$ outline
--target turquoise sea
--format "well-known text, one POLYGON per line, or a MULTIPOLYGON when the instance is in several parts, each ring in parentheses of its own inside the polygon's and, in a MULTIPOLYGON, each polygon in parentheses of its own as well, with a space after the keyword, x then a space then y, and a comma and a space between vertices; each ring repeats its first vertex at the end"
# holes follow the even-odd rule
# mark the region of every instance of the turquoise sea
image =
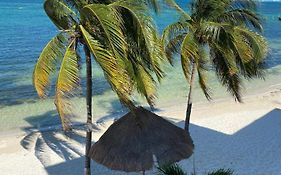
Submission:
MULTIPOLYGON (((41 0, 0 0, 0 39, 1 43, 0 52, 0 131, 9 130, 27 130, 33 128, 37 128, 56 125, 60 123, 56 113, 52 98, 53 92, 50 92, 50 98, 42 100, 38 98, 32 85, 32 74, 33 68, 38 57, 45 44, 58 32, 45 14, 43 9, 41 0)), ((256 80, 244 83, 244 88, 245 94, 250 94, 262 92, 281 82, 281 21, 278 21, 278 17, 281 17, 281 2, 261 2, 258 9, 265 19, 265 30, 264 34, 267 38, 270 46, 270 54, 267 60, 267 74, 266 81, 260 80, 256 80)), ((168 73, 166 77, 159 88, 158 98, 156 107, 160 109, 179 104, 184 104, 186 100, 187 85, 182 74, 180 64, 176 63, 174 68, 167 66, 166 69, 168 73)), ((104 79, 102 73, 98 67, 94 66, 93 74, 94 78, 93 82, 94 90, 93 102, 94 102, 93 110, 95 118, 102 116, 106 119, 117 113, 121 112, 125 110, 119 103, 116 97, 104 79)), ((160 16, 155 17, 156 22, 160 32, 169 24, 177 19, 178 15, 172 11, 165 9, 160 16)), ((80 97, 74 98, 73 101, 75 107, 73 111, 77 117, 72 120, 82 123, 86 115, 85 108, 85 101, 82 93, 80 97)), ((210 73, 209 80, 209 84, 213 91, 213 99, 219 99, 228 98, 230 97, 226 92, 217 82, 213 74, 210 73)), ((206 102, 200 90, 196 89, 195 94, 195 102, 206 102)), ((187 7, 186 0, 177 0, 182 7, 187 7)), ((144 104, 140 97, 136 96, 135 98, 138 103, 144 104)), ((85 71, 82 70, 82 83, 85 76, 85 71)))

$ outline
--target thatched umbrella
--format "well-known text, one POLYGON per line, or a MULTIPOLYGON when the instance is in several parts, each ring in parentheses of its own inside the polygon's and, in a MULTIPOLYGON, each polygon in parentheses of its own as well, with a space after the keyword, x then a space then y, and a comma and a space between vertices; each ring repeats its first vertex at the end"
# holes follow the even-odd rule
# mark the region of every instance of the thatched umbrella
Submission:
POLYGON ((194 146, 190 135, 184 130, 174 125, 166 120, 147 110, 139 106, 134 112, 130 112, 112 124, 99 140, 91 148, 89 156, 97 162, 113 170, 119 170, 129 172, 136 172, 148 170, 153 167, 153 156, 155 156, 160 164, 165 163, 173 163, 189 157, 192 155, 194 146))

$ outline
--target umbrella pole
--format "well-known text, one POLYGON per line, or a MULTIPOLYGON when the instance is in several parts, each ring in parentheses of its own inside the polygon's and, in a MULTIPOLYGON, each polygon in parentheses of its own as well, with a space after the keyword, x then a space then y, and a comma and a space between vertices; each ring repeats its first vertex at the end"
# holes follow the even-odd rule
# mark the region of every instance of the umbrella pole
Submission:
POLYGON ((145 170, 144 171, 143 169, 142 174, 145 175, 145 170))

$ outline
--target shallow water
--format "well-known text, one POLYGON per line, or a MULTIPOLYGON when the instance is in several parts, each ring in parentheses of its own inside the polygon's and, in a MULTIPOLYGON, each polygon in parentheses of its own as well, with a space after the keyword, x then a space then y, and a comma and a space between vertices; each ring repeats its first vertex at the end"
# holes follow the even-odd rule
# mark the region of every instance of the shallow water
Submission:
MULTIPOLYGON (((22 2, 19 0, 6 1, 8 0, 1 0, 0 5, 0 32, 2 47, 0 47, 0 131, 18 129, 28 129, 31 127, 37 127, 49 126, 60 123, 54 106, 52 97, 45 100, 39 100, 32 85, 32 73, 34 65, 43 47, 56 33, 56 29, 44 13, 42 6, 42 2, 33 0, 22 2)), ((280 75, 281 71, 281 22, 276 19, 281 15, 281 2, 267 2, 260 4, 260 10, 265 18, 265 36, 268 38, 271 51, 270 56, 267 61, 267 73, 266 81, 260 80, 255 80, 250 83, 244 83, 244 89, 245 93, 251 93, 255 92, 259 89, 265 89, 270 86, 279 83, 281 79, 280 75)), ((167 66, 168 75, 159 88, 157 103, 157 108, 167 107, 179 103, 186 103, 187 84, 184 79, 179 63, 176 63, 174 68, 167 66)), ((124 111, 116 97, 104 79, 102 73, 98 67, 94 65, 94 81, 93 100, 94 104, 93 108, 95 117, 105 116, 105 119, 119 112, 124 111)), ((213 98, 217 99, 229 97, 225 89, 220 86, 213 74, 210 73, 209 80, 209 84, 213 91, 213 98)), ((177 14, 165 9, 165 13, 155 18, 161 32, 164 27, 178 18, 177 14)), ((78 117, 75 121, 83 122, 85 114, 85 99, 76 97, 72 100, 75 105, 74 112, 78 117)), ((205 100, 200 90, 196 89, 194 98, 196 102, 204 102, 205 100)), ((143 104, 144 100, 139 97, 135 97, 137 103, 143 104)), ((185 4, 183 0, 179 4, 185 4)), ((49 95, 52 96, 52 90, 49 95)), ((82 74, 82 78, 86 74, 82 74)))

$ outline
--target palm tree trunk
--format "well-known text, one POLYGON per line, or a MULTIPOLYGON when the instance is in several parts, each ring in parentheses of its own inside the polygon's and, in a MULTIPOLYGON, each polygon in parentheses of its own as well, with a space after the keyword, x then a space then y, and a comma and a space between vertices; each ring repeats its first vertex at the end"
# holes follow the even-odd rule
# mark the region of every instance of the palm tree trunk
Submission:
MULTIPOLYGON (((86 59, 86 89, 87 87, 86 94, 87 112, 87 125, 91 125, 92 123, 92 73, 91 60, 91 56, 89 48, 86 46, 84 46, 84 48, 86 59)), ((85 163, 84 174, 87 175, 91 175, 91 160, 88 154, 91 147, 92 135, 92 131, 88 130, 86 132, 86 141, 85 146, 86 144, 85 151, 85 163)))
POLYGON ((190 84, 188 97, 187 108, 186 113, 185 126, 185 130, 189 132, 190 119, 192 107, 192 103, 193 89, 194 81, 195 77, 196 65, 193 61, 192 68, 192 70, 190 80, 190 84))

